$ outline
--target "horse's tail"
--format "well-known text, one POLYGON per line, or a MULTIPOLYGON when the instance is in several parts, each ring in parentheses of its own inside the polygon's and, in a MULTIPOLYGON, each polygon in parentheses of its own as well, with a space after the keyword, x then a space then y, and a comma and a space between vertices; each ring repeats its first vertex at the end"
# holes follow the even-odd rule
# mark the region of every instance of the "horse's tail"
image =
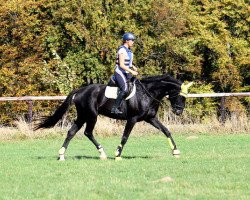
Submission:
POLYGON ((73 90, 67 97, 64 101, 57 109, 54 113, 53 115, 46 117, 42 117, 41 122, 35 125, 34 130, 34 131, 39 129, 42 128, 50 128, 54 126, 61 118, 62 120, 63 115, 66 113, 72 102, 73 97, 78 90, 73 90))

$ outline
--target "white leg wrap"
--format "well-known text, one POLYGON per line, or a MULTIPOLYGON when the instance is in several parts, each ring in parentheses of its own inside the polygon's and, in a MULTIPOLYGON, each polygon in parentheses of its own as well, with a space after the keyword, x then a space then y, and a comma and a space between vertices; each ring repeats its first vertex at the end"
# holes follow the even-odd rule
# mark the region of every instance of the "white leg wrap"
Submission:
POLYGON ((65 160, 65 156, 64 156, 66 149, 67 148, 63 147, 59 150, 59 161, 64 161, 65 160))
POLYGON ((61 155, 65 154, 65 150, 66 151, 65 147, 62 147, 59 151, 59 155, 61 155))
POLYGON ((115 153, 116 158, 119 154, 119 152, 118 148, 115 152, 115 153))
POLYGON ((100 159, 102 160, 106 160, 107 158, 107 156, 103 148, 102 148, 98 149, 98 150, 100 154, 100 159))
POLYGON ((178 149, 174 149, 176 150, 173 150, 172 154, 173 152, 173 156, 175 156, 177 158, 181 157, 180 156, 180 151, 178 149))
POLYGON ((121 155, 121 152, 119 151, 122 151, 122 147, 124 147, 120 144, 115 152, 115 156, 117 157, 121 157, 118 155, 121 155))

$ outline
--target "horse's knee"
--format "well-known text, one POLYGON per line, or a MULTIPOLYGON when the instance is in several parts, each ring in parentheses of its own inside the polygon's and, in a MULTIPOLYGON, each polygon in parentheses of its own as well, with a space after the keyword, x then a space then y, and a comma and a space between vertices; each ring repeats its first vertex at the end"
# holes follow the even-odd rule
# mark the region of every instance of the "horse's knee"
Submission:
POLYGON ((122 139, 121 144, 124 145, 127 141, 128 140, 128 136, 123 136, 122 139))
POLYGON ((91 139, 92 138, 92 134, 89 133, 85 131, 84 134, 87 138, 91 139))
POLYGON ((73 137, 75 135, 75 131, 68 131, 68 137, 73 137))
POLYGON ((77 124, 73 124, 73 125, 68 132, 68 136, 74 136, 79 129, 78 125, 77 124))

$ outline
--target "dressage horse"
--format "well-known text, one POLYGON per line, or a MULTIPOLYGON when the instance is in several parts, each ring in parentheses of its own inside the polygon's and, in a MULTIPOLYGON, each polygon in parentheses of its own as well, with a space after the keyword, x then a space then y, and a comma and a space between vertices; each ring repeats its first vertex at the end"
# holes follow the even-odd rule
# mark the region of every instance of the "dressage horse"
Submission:
POLYGON ((134 126, 137 122, 144 121, 152 125, 164 133, 168 140, 173 155, 177 157, 180 153, 173 139, 169 130, 158 120, 156 115, 163 98, 167 95, 174 113, 178 115, 182 114, 184 108, 188 88, 191 84, 185 84, 169 75, 170 74, 148 77, 141 80, 136 79, 135 83, 136 87, 136 94, 131 98, 122 102, 121 107, 123 114, 118 115, 110 113, 115 100, 104 96, 106 85, 102 84, 92 84, 72 91, 65 100, 54 113, 54 114, 43 119, 34 129, 47 128, 53 127, 63 116, 69 108, 71 104, 75 104, 77 113, 77 117, 69 131, 65 140, 59 152, 59 160, 64 160, 65 153, 70 141, 81 127, 86 123, 86 128, 84 133, 88 138, 96 147, 100 154, 100 159, 107 159, 104 149, 96 140, 93 135, 93 130, 97 121, 97 116, 100 114, 108 117, 127 121, 120 144, 117 148, 116 153, 116 160, 121 159, 121 154, 123 149, 134 126))

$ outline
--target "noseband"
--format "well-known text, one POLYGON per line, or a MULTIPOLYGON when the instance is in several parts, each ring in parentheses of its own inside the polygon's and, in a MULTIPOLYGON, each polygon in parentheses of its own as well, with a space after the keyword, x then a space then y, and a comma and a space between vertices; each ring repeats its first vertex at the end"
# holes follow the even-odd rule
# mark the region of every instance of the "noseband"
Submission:
MULTIPOLYGON (((175 108, 179 110, 182 110, 186 107, 178 105, 176 103, 172 106, 175 108)), ((174 93, 176 94, 171 95, 170 94, 168 98, 171 99, 176 97, 180 94, 178 93, 174 93)))

